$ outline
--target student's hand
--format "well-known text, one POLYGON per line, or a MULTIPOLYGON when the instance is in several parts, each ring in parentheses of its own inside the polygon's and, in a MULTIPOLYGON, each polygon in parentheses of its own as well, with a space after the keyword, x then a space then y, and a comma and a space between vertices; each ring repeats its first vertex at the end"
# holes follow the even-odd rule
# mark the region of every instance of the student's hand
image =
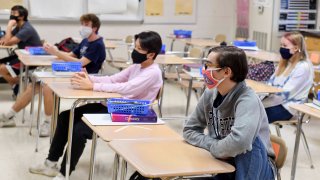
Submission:
POLYGON ((17 24, 16 20, 9 20, 8 23, 8 27, 12 27, 11 28, 17 25, 17 24))
POLYGON ((89 90, 93 90, 93 84, 89 78, 88 74, 83 72, 78 72, 80 73, 76 73, 71 79, 71 85, 77 89, 89 90))
POLYGON ((48 43, 44 43, 43 47, 45 50, 46 51, 50 54, 52 55, 56 55, 58 52, 58 51, 57 47, 52 45, 48 43))

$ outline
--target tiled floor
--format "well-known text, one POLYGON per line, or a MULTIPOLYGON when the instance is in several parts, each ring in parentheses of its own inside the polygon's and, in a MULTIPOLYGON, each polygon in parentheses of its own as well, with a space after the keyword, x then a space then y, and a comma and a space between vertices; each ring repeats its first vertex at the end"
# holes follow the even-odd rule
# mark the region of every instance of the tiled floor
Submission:
MULTIPOLYGON (((43 176, 28 173, 28 167, 33 164, 44 161, 48 152, 49 142, 49 138, 40 138, 39 152, 35 153, 35 131, 33 128, 33 136, 28 135, 29 130, 30 118, 27 114, 25 124, 21 124, 21 112, 15 121, 19 124, 16 128, 0 129, 0 167, 1 171, 0 176, 0 180, 9 180, 26 179, 24 180, 50 179, 43 176)), ((320 136, 319 132, 320 124, 320 120, 312 119, 309 124, 304 125, 304 129, 308 140, 315 167, 315 169, 310 169, 310 165, 302 145, 301 144, 297 168, 296 179, 302 179, 315 180, 320 178, 320 157, 318 153, 320 150, 320 136)), ((172 82, 165 84, 163 106, 163 116, 168 117, 184 117, 186 98, 184 91, 172 82)), ((96 160, 95 179, 111 179, 112 166, 114 154, 105 142, 99 140, 98 143, 96 160)), ((281 172, 283 180, 290 179, 290 175, 295 135, 293 127, 283 127, 282 134, 287 143, 288 149, 288 154, 286 162, 281 172)), ((88 141, 86 148, 79 162, 75 172, 71 175, 71 179, 83 180, 88 178, 88 173, 91 141, 88 141)), ((10 108, 14 101, 11 98, 11 91, 7 85, 0 84, 0 113, 5 112, 10 108)), ((174 118, 166 121, 166 123, 178 132, 181 133, 183 118, 174 118)), ((61 109, 66 109, 70 107, 72 101, 67 101, 63 100, 61 109)), ((194 109, 197 101, 194 95, 192 98, 190 112, 194 109)), ((133 169, 129 166, 128 176, 132 173, 133 169)), ((270 126, 272 132, 274 133, 274 128, 270 126)), ((29 110, 29 105, 27 111, 29 110)))

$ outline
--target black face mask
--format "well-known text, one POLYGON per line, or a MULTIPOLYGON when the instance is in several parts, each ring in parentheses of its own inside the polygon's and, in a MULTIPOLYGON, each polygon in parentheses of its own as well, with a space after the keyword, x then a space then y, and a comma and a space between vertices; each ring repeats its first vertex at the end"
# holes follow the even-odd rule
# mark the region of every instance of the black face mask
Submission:
POLYGON ((294 55, 290 53, 290 49, 285 48, 281 47, 279 51, 283 59, 288 60, 294 55))
POLYGON ((9 17, 10 20, 14 20, 18 22, 19 21, 18 18, 19 16, 10 15, 10 19, 9 17))
POLYGON ((140 53, 134 49, 131 55, 131 57, 133 61, 134 64, 141 64, 143 62, 147 60, 147 54, 144 54, 140 53))

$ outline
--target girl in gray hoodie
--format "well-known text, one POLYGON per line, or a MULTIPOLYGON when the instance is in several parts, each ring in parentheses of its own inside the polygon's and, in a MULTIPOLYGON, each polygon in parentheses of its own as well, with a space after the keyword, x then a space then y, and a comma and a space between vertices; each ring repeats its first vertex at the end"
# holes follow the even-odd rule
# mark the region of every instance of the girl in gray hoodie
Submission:
POLYGON ((195 110, 188 119, 183 130, 183 136, 188 143, 206 149, 216 158, 222 159, 234 165, 236 169, 235 173, 225 174, 219 174, 211 179, 262 180, 270 180, 275 178, 275 168, 273 161, 274 155, 270 141, 268 121, 264 107, 258 97, 252 89, 246 86, 245 79, 248 71, 246 55, 243 50, 235 47, 226 46, 228 47, 218 47, 214 48, 209 51, 208 60, 204 64, 203 73, 206 86, 208 87, 200 99, 195 110), (208 133, 203 132, 207 127, 208 133))

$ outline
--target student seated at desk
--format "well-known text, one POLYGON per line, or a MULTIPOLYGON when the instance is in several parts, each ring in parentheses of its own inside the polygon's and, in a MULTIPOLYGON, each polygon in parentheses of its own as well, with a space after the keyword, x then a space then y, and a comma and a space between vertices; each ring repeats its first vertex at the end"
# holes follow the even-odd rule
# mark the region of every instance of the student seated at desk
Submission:
POLYGON ((263 106, 259 98, 251 88, 247 87, 245 80, 248 71, 247 60, 244 51, 236 47, 227 46, 225 47, 215 47, 209 51, 208 60, 204 65, 203 73, 207 88, 198 103, 195 110, 188 119, 183 130, 183 136, 187 142, 193 145, 207 150, 216 158, 222 159, 235 166, 236 171, 234 173, 220 174, 209 179, 227 180, 230 179, 242 180, 246 179, 251 180, 270 180, 275 178, 274 173, 275 167, 272 161, 274 154, 270 141, 270 136, 267 117, 263 106), (203 133, 206 128, 208 129, 208 134, 203 133))
POLYGON ((281 43, 280 52, 282 58, 275 72, 271 77, 268 83, 273 86, 275 86, 283 89, 285 92, 271 95, 262 100, 263 103, 266 108, 266 112, 268 117, 269 123, 280 120, 288 120, 292 118, 296 113, 295 111, 289 108, 289 105, 294 104, 299 104, 304 103, 307 97, 313 82, 313 68, 311 63, 307 56, 307 53, 304 38, 300 33, 296 32, 290 32, 283 35, 281 39, 281 43))
MULTIPOLYGON (((5 36, 0 39, 0 45, 10 46, 14 45, 18 45, 18 49, 23 49, 27 46, 42 46, 39 35, 32 25, 28 22, 28 10, 22 6, 16 5, 11 8, 11 12, 10 19, 8 23, 5 36)), ((14 54, 7 57, 0 59, 0 75, 11 85, 14 92, 14 96, 16 96, 18 92, 18 87, 19 77, 12 77, 7 68, 5 63, 9 63, 9 64, 16 75, 19 75, 20 71, 16 66, 18 66, 20 62, 16 54, 14 54)))
MULTIPOLYGON (((80 17, 81 27, 80 33, 83 39, 79 46, 69 53, 64 52, 57 50, 57 48, 51 45, 47 44, 44 45, 45 50, 61 59, 65 61, 78 61, 82 62, 82 66, 86 68, 87 72, 92 73, 98 73, 106 56, 105 47, 104 42, 102 37, 97 34, 101 24, 99 19, 96 15, 92 14, 85 14, 80 17)), ((32 92, 32 86, 30 83, 27 88, 18 98, 15 103, 9 111, 9 112, 0 115, 0 127, 13 127, 16 125, 14 119, 15 115, 29 104, 31 100, 32 92)), ((51 90, 45 84, 43 88, 44 104, 44 108, 46 117, 40 128, 40 136, 43 137, 49 136, 50 130, 50 123, 53 107, 53 94, 51 90)), ((36 93, 39 89, 39 84, 37 84, 35 89, 36 93)))
MULTIPOLYGON (((144 99, 154 101, 162 84, 162 77, 160 68, 154 61, 161 49, 162 45, 161 38, 158 33, 152 31, 148 31, 135 35, 135 48, 132 53, 132 59, 134 64, 114 75, 110 76, 104 76, 100 77, 90 76, 85 72, 79 73, 74 76, 71 81, 72 85, 79 89, 91 90, 95 91, 114 92, 121 94, 124 98, 133 99, 144 99)), ((64 179, 66 167, 66 156, 65 154, 61 165, 60 174, 57 168, 57 163, 59 159, 63 154, 64 149, 67 142, 69 119, 70 110, 60 113, 57 122, 57 127, 50 147, 49 154, 44 163, 29 169, 31 173, 42 174, 48 176, 56 176, 56 179, 64 179)), ((73 138, 72 145, 70 174, 74 170, 79 159, 85 147, 86 140, 92 138, 92 131, 80 118, 86 113, 107 113, 107 107, 99 103, 95 103, 93 104, 88 104, 75 109, 73 138)))

